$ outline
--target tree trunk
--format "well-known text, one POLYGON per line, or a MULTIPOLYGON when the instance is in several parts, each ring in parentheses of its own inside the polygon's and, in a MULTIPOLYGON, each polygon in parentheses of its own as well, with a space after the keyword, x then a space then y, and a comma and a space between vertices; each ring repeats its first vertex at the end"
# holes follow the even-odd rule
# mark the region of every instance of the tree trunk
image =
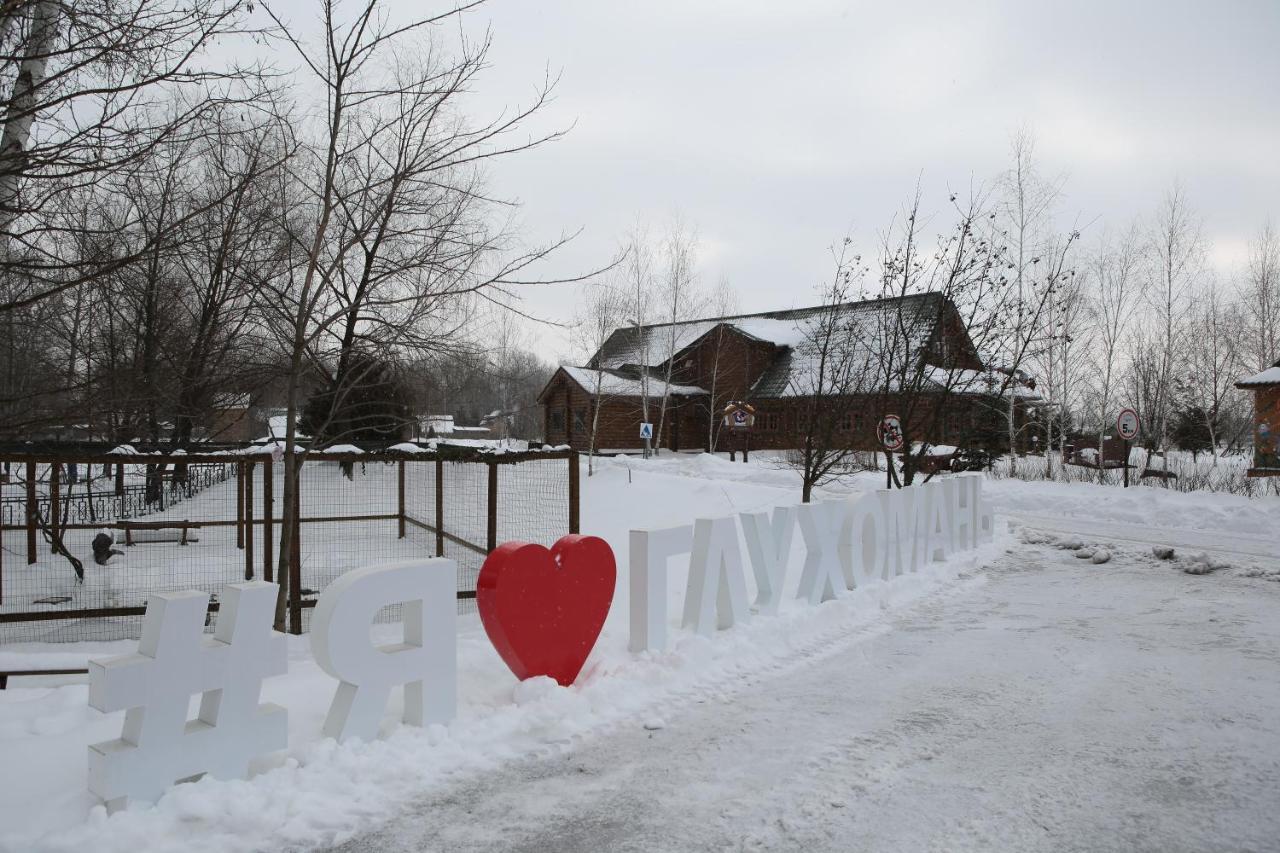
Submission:
POLYGON ((4 164, 0 171, 0 232, 8 233, 12 222, 17 214, 17 198, 21 176, 25 170, 25 152, 34 120, 35 92, 43 84, 49 55, 57 34, 57 20, 59 5, 51 0, 43 0, 34 7, 25 55, 17 71, 0 141, 0 161, 4 164))

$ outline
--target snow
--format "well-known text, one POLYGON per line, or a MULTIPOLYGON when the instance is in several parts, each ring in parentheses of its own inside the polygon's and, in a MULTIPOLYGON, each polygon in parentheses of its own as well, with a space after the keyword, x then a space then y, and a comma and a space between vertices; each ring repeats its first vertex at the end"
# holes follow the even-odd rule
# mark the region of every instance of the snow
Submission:
POLYGON ((763 666, 664 707, 660 731, 628 724, 594 740, 552 742, 539 754, 459 778, 426 794, 392 822, 338 848, 338 853, 509 850, 981 851, 1274 850, 1280 830, 1274 795, 1280 783, 1280 727, 1274 717, 1280 682, 1280 585, 1235 579, 1190 577, 1131 552, 1118 554, 1105 571, 1052 549, 1025 545, 981 571, 774 666, 763 666))
POLYGON ((1276 365, 1265 370, 1255 375, 1239 381, 1236 387, 1249 387, 1276 384, 1280 384, 1280 365, 1276 365))
POLYGON ((668 385, 662 378, 650 377, 645 384, 640 379, 622 375, 605 370, 598 373, 592 368, 567 365, 562 365, 561 369, 576 383, 590 393, 595 394, 599 382, 600 393, 609 396, 625 396, 638 397, 645 393, 646 383, 648 397, 661 397, 665 395, 705 395, 709 393, 700 387, 675 384, 668 385))
POLYGON ((781 320, 766 318, 742 318, 731 321, 731 325, 748 335, 754 338, 772 343, 777 346, 795 348, 805 341, 805 331, 797 320, 781 320))
MULTIPOLYGON (((764 457, 746 465, 707 455, 665 455, 652 459, 596 459, 596 476, 582 476, 582 531, 605 537, 619 558, 619 584, 611 616, 577 686, 562 689, 545 678, 517 684, 471 614, 459 619, 459 716, 453 724, 420 730, 395 724, 400 699, 394 698, 377 742, 339 746, 318 735, 335 684, 312 661, 306 639, 289 637, 290 673, 264 684, 263 699, 290 708, 290 749, 258 761, 248 782, 203 781, 174 787, 159 803, 107 817, 84 790, 86 745, 119 735, 122 715, 91 711, 82 677, 15 680, 0 695, 0 752, 23 773, 0 775, 0 849, 28 851, 226 851, 305 848, 352 841, 351 850, 390 850, 430 836, 416 847, 501 847, 546 830, 539 849, 614 848, 607 834, 570 844, 553 833, 622 822, 641 849, 718 849, 734 831, 747 848, 801 849, 857 837, 872 849, 1097 849, 1150 826, 1139 784, 1176 794, 1183 774, 1227 798, 1219 826, 1243 847, 1280 829, 1259 802, 1276 789, 1280 731, 1269 721, 1280 696, 1280 625, 1273 616, 1280 592, 1262 558, 1197 579, 1135 547, 1090 534, 1072 543, 1090 556, 1077 561, 1019 515, 1021 539, 999 531, 996 543, 955 560, 809 608, 788 597, 780 613, 703 639, 678 628, 684 574, 673 560, 670 589, 671 649, 637 656, 627 652, 627 533, 633 527, 659 527, 798 501, 798 473, 764 457), (584 824, 538 813, 559 797, 581 806, 584 824), (387 819, 400 821, 390 836, 360 837, 387 819), (1249 763, 1252 784, 1233 783, 1239 762, 1249 763), (563 777, 565 754, 589 772, 563 777), (540 780, 555 796, 529 794, 528 779, 540 780), (1111 557, 1104 568, 1092 562, 1102 550, 1111 557)), ((1131 535, 1143 535, 1149 523, 1180 525, 1220 538, 1274 535, 1278 500, 1001 479, 983 486, 1001 514, 1040 512, 1093 528, 1128 523, 1131 535)), ((133 649, 133 642, 13 645, 0 649, 0 667, 68 666, 133 649)), ((822 490, 828 498, 882 486, 884 476, 867 472, 822 490)), ((1168 819, 1204 842, 1204 812, 1185 809, 1168 819)), ((786 588, 795 590, 804 544, 795 537, 786 588)))
POLYGON ((338 454, 362 454, 365 452, 360 448, 350 444, 336 444, 325 448, 320 452, 338 454))
POLYGON ((427 449, 417 444, 410 442, 403 442, 389 447, 388 450, 392 452, 418 453, 427 451, 427 449))

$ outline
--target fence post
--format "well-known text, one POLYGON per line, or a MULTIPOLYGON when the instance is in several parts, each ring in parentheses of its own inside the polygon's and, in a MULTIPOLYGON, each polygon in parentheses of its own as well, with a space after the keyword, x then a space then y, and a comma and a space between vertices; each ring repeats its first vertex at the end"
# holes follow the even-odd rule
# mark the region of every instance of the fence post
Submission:
MULTIPOLYGON (((115 467, 115 495, 123 497, 125 493, 124 482, 124 467, 123 463, 118 463, 115 467)), ((123 507, 123 499, 122 501, 122 509, 123 507)))
POLYGON ((299 636, 302 632, 301 579, 301 559, 300 555, 301 539, 300 533, 301 525, 300 511, 301 471, 301 460, 295 460, 294 468, 295 486, 293 493, 293 526, 291 534, 289 594, 290 624, 290 632, 299 636))
POLYGON ((487 516, 487 551, 492 552, 497 546, 498 474, 496 462, 488 461, 487 516))
POLYGON ((244 549, 245 545, 244 525, 245 511, 245 489, 244 462, 239 460, 236 464, 237 490, 236 489, 237 502, 236 508, 237 514, 236 528, 237 540, 237 548, 244 549))
POLYGON ((61 463, 54 462, 51 467, 50 490, 50 512, 49 525, 50 533, 55 542, 60 541, 60 475, 61 463))
POLYGON ((444 487, 443 478, 444 468, 442 456, 437 455, 435 462, 436 473, 435 482, 435 515, 436 537, 436 557, 445 557, 444 544, 444 487))
POLYGON ((28 461, 26 467, 26 522, 28 561, 29 565, 37 562, 36 543, 36 513, 37 509, 36 500, 36 487, 37 467, 35 462, 28 461))
POLYGON ((568 521, 570 534, 576 534, 580 532, 580 465, 578 452, 570 450, 568 461, 569 465, 568 480, 569 515, 568 521))
POLYGON ((406 534, 406 502, 405 498, 406 490, 406 464, 404 460, 399 460, 398 465, 398 538, 403 539, 406 534))
POLYGON ((254 574, 253 553, 254 549, 253 520, 254 516, 253 503, 253 487, 254 461, 246 462, 247 470, 244 480, 245 530, 245 580, 253 580, 254 574))
POLYGON ((263 479, 264 533, 263 542, 264 564, 263 577, 266 582, 273 582, 274 570, 272 563, 273 509, 273 471, 272 460, 269 455, 263 462, 263 479))

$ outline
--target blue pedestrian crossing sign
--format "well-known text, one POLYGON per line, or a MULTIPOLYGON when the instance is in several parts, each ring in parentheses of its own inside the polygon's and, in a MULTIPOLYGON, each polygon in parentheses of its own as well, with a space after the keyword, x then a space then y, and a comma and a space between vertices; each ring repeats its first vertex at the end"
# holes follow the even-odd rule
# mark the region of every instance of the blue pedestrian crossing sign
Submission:
POLYGON ((652 439, 653 435, 653 423, 641 422, 639 436, 642 439, 652 439))

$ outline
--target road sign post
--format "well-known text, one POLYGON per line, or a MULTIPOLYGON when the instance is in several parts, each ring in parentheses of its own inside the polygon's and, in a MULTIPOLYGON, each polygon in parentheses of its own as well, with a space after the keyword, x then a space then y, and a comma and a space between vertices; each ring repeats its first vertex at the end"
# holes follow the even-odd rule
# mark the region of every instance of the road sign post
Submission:
POLYGON ((882 419, 877 428, 880 440, 884 448, 886 459, 886 469, 887 485, 892 488, 893 480, 893 453, 899 451, 903 448, 905 441, 900 417, 895 414, 887 414, 882 419))
POLYGON ((1140 422, 1136 411, 1130 408, 1125 408, 1119 412, 1116 423, 1117 433, 1123 441, 1124 452, 1123 467, 1123 485, 1125 489, 1129 486, 1129 473, 1130 443, 1139 434, 1140 422))
MULTIPOLYGON (((730 401, 723 411, 723 425, 730 430, 732 434, 738 436, 742 445, 744 463, 749 462, 749 436, 755 420, 755 408, 748 403, 737 401, 730 401)), ((735 461, 735 451, 731 441, 730 446, 730 461, 735 461)))

